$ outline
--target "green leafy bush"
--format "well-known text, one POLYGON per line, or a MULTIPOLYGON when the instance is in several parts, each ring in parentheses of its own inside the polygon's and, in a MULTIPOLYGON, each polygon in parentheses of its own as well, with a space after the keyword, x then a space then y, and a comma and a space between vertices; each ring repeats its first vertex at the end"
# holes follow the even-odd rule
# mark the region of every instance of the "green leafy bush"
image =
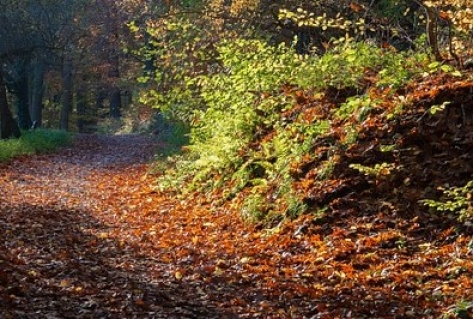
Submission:
POLYGON ((70 144, 72 140, 71 134, 58 130, 37 129, 33 131, 25 131, 19 139, 0 140, 0 162, 11 160, 13 158, 18 156, 39 153, 51 152, 63 146, 70 144))
POLYGON ((144 74, 138 78, 138 82, 144 87, 140 94, 139 101, 144 104, 159 109, 188 124, 193 121, 193 111, 203 107, 200 100, 199 89, 191 82, 195 77, 203 74, 212 73, 211 69, 219 69, 219 65, 213 62, 214 50, 209 46, 211 34, 201 26, 197 25, 193 19, 192 15, 186 17, 170 15, 169 17, 158 21, 143 31, 133 24, 129 26, 139 39, 142 32, 146 33, 149 40, 135 52, 139 56, 146 61, 151 61, 153 65, 152 70, 145 70, 144 74))
POLYGON ((392 170, 396 169, 395 165, 396 164, 383 162, 383 163, 379 164, 375 164, 374 167, 367 166, 359 164, 350 164, 349 167, 350 167, 357 170, 367 176, 373 176, 377 178, 378 178, 382 176, 386 176, 391 174, 392 170))
MULTIPOLYGON (((294 218, 307 209, 301 199, 305 197, 292 187, 296 177, 291 174, 291 167, 300 162, 312 149, 319 138, 331 132, 334 120, 345 128, 346 139, 341 142, 329 139, 326 146, 337 153, 339 149, 347 148, 358 139, 357 124, 365 120, 373 110, 381 107, 366 88, 373 85, 393 92, 407 80, 423 74, 430 63, 426 54, 387 51, 366 43, 347 41, 342 42, 322 56, 298 56, 294 50, 283 45, 272 46, 263 41, 255 39, 240 39, 232 41, 219 41, 213 45, 213 63, 201 74, 193 73, 193 66, 178 72, 185 72, 174 79, 179 84, 166 90, 155 90, 145 94, 160 94, 161 98, 145 101, 163 109, 173 118, 177 118, 190 127, 189 134, 189 145, 184 147, 185 152, 168 159, 168 166, 162 166, 163 173, 159 178, 160 188, 172 188, 181 193, 198 190, 212 190, 225 185, 228 189, 224 195, 227 199, 236 198, 245 189, 246 198, 242 199, 242 212, 247 220, 294 218), (348 87, 353 94, 324 117, 305 118, 301 112, 292 110, 299 102, 294 92, 307 92, 308 96, 323 96, 328 88, 344 89, 348 87)), ((330 178, 335 166, 333 158, 329 155, 317 165, 320 169, 317 179, 330 178)), ((374 167, 353 166, 364 174, 373 175, 377 178, 394 168, 382 165, 374 167)), ((194 28, 180 25, 177 30, 189 31, 194 28)), ((185 51, 189 54, 199 55, 200 50, 197 46, 195 51, 185 51)), ((160 82, 163 78, 158 77, 152 81, 160 82)), ((190 55, 182 55, 183 60, 190 55)))
POLYGON ((291 77, 291 71, 299 62, 290 51, 282 46, 274 48, 256 40, 242 40, 231 42, 223 42, 217 48, 221 64, 224 71, 217 74, 200 76, 188 81, 189 89, 198 88, 199 97, 206 105, 205 109, 194 109, 192 117, 195 119, 190 134, 190 145, 187 149, 187 171, 192 180, 191 187, 201 188, 219 182, 219 178, 209 178, 213 176, 231 176, 244 161, 239 153, 252 139, 258 125, 273 125, 266 116, 257 115, 262 111, 266 114, 273 113, 277 114, 279 109, 285 105, 267 104, 257 109, 255 103, 260 93, 278 90, 281 85, 291 77))
POLYGON ((439 212, 450 212, 455 213, 460 221, 465 221, 472 220, 473 213, 472 202, 472 192, 473 182, 469 181, 465 186, 461 187, 452 187, 448 189, 443 189, 443 195, 440 200, 424 199, 419 202, 429 207, 433 210, 439 212))

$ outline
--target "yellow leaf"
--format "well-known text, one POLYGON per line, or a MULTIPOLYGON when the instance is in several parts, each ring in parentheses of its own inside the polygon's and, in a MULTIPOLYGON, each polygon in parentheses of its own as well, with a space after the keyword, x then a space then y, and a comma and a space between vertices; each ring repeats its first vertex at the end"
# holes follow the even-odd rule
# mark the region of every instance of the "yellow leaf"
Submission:
POLYGON ((59 286, 63 288, 68 287, 70 285, 71 281, 70 279, 65 279, 61 280, 61 281, 59 286))
POLYGON ((39 274, 35 271, 33 270, 29 270, 31 271, 28 271, 28 275, 33 276, 31 277, 35 277, 39 274))

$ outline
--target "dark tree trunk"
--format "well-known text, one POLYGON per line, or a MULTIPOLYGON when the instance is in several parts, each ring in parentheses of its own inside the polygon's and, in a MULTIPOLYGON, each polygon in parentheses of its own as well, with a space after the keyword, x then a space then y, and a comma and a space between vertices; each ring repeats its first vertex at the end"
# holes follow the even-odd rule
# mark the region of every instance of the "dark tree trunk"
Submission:
POLYGON ((31 127, 32 123, 29 111, 29 102, 28 75, 25 68, 23 66, 19 73, 19 78, 15 81, 14 88, 14 93, 16 96, 16 104, 18 124, 20 129, 27 130, 31 127))
POLYGON ((31 83, 31 98, 30 111, 31 119, 35 126, 36 127, 41 127, 42 123, 43 96, 44 88, 43 90, 44 72, 44 62, 39 57, 35 62, 33 69, 33 73, 31 83))
POLYGON ((62 77, 61 86, 62 84, 61 102, 60 125, 60 129, 67 131, 69 127, 69 116, 73 106, 73 63, 71 57, 66 57, 63 62, 62 77))
POLYGON ((26 130, 31 127, 31 121, 29 109, 29 84, 28 73, 29 58, 25 57, 20 57, 11 65, 11 71, 9 74, 9 76, 5 82, 7 84, 10 91, 15 97, 13 101, 17 113, 17 117, 18 125, 21 129, 26 130))
POLYGON ((99 89, 100 90, 96 91, 95 98, 95 103, 97 112, 103 108, 104 108, 104 101, 106 100, 107 96, 107 92, 99 89))
POLYGON ((110 103, 110 116, 113 118, 120 118, 121 116, 121 103, 122 105, 120 91, 118 88, 113 88, 110 94, 110 99, 109 97, 110 103))
POLYGON ((112 85, 111 90, 109 93, 110 117, 117 118, 121 117, 121 109, 122 105, 120 88, 116 84, 120 77, 119 64, 119 60, 118 53, 114 52, 112 54, 111 61, 110 66, 111 64, 111 68, 109 71, 109 77, 112 81, 112 85))
POLYGON ((0 139, 17 138, 21 136, 21 133, 17 124, 13 117, 8 105, 6 93, 6 87, 3 81, 3 73, 0 67, 0 139))
POLYGON ((77 90, 76 95, 77 96, 76 109, 78 116, 77 121, 78 131, 82 133, 83 132, 85 131, 86 120, 85 118, 86 114, 87 102, 86 89, 84 85, 80 85, 77 90))
POLYGON ((108 56, 110 68, 109 69, 108 75, 110 86, 110 91, 108 92, 109 106, 109 116, 112 118, 117 118, 121 117, 121 109, 122 105, 121 96, 121 91, 118 85, 120 78, 120 64, 119 31, 118 26, 120 21, 119 16, 119 11, 115 5, 111 5, 109 8, 110 18, 106 20, 106 27, 109 33, 108 40, 108 56))

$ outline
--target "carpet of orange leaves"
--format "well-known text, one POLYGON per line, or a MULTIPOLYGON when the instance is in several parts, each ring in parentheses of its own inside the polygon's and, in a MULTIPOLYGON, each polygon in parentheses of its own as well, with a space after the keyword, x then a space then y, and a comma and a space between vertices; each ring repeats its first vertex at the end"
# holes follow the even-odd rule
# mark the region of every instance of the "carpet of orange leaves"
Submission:
MULTIPOLYGON (((153 190, 154 176, 147 174, 154 151, 162 146, 149 137, 78 135, 74 145, 55 154, 20 158, 0 168, 0 318, 438 318, 458 302, 472 299, 472 253, 468 244, 472 237, 472 225, 459 225, 455 217, 435 215, 410 208, 410 192, 420 191, 428 178, 440 178, 443 183, 456 179, 455 173, 442 175, 436 172, 449 164, 449 146, 438 139, 440 150, 430 156, 415 150, 406 156, 405 169, 416 170, 413 180, 400 181, 402 194, 390 192, 380 184, 378 190, 386 193, 390 201, 380 207, 382 193, 374 194, 374 188, 361 189, 357 194, 347 193, 339 199, 331 199, 332 214, 320 220, 308 215, 271 230, 244 223, 229 204, 213 204, 212 197, 192 194, 185 199, 153 190), (401 198, 394 207, 393 196, 401 198)), ((312 201, 328 200, 321 197, 315 185, 307 191, 313 194, 312 201)), ((419 138, 406 134, 405 146, 418 142, 407 140, 419 138)), ((361 156, 367 149, 353 149, 354 156, 361 156)), ((409 126, 401 120, 401 131, 409 126)), ((369 126, 365 134, 372 134, 369 126)), ((472 122, 472 104, 469 117, 472 122)))

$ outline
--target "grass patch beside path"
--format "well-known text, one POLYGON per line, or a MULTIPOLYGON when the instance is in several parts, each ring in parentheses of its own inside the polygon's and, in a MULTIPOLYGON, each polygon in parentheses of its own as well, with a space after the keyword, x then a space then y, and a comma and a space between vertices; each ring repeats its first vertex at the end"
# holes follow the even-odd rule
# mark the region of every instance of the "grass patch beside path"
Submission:
POLYGON ((72 135, 73 134, 58 130, 37 129, 33 131, 23 131, 21 137, 17 139, 0 140, 0 162, 4 162, 12 159, 18 156, 51 152, 63 146, 70 144, 72 141, 72 135))

